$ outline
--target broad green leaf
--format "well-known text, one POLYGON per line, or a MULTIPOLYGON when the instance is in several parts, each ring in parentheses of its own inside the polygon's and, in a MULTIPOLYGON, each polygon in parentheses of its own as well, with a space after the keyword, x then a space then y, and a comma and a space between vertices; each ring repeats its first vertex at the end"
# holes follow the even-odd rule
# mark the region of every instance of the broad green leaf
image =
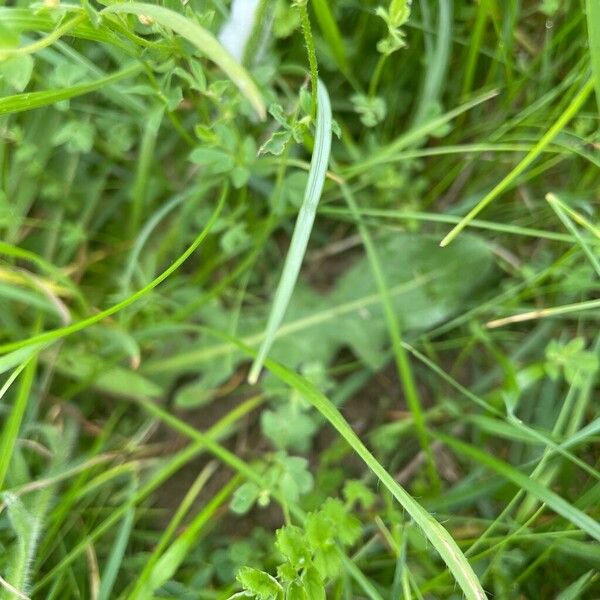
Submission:
POLYGON ((97 389, 116 396, 134 398, 138 397, 157 398, 161 396, 163 392, 161 387, 137 372, 125 367, 112 365, 98 357, 76 348, 64 348, 58 358, 56 364, 57 370, 67 376, 80 381, 86 381, 97 389))
POLYGON ((223 70, 249 101, 262 121, 266 118, 266 109, 261 94, 256 85, 244 67, 240 65, 209 31, 193 21, 174 11, 160 6, 145 3, 131 2, 132 3, 117 4, 110 6, 103 10, 101 14, 132 14, 151 18, 157 23, 172 30, 176 33, 185 38, 213 62, 223 70))
MULTIPOLYGON (((277 332, 270 355, 293 369, 302 368, 308 361, 329 365, 341 348, 348 347, 371 369, 381 368, 385 349, 389 344, 389 333, 376 284, 367 257, 361 257, 340 276, 329 294, 318 294, 299 280, 289 305, 284 322, 277 332)), ((394 310, 405 332, 425 331, 441 323, 476 300, 478 290, 494 276, 493 257, 484 241, 467 233, 446 250, 441 250, 433 236, 399 233, 384 235, 376 240, 377 248, 381 255, 395 258, 381 262, 383 276, 389 287, 389 293, 394 310)), ((231 343, 216 344, 209 338, 203 337, 181 350, 179 355, 161 356, 141 367, 144 373, 166 375, 199 370, 207 376, 215 372, 222 372, 223 381, 245 357, 231 343), (224 371, 224 357, 230 357, 229 372, 224 371)), ((239 321, 238 334, 245 343, 253 345, 262 340, 266 317, 264 309, 243 311, 239 321)), ((215 329, 226 330, 228 326, 228 312, 213 303, 200 314, 204 322, 215 329)))

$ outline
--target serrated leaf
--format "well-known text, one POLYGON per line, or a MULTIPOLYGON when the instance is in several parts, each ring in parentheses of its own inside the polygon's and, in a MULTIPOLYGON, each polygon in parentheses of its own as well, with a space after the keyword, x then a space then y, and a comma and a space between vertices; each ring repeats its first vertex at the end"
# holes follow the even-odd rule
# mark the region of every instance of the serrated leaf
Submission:
MULTIPOLYGON (((278 331, 270 355, 297 370, 308 360, 328 366, 342 347, 349 348, 372 369, 380 368, 389 335, 377 290, 367 258, 362 256, 338 278, 329 294, 318 294, 300 281, 296 285, 284 322, 278 331)), ((388 284, 393 305, 405 332, 425 331, 443 322, 477 301, 478 291, 494 272, 493 255, 483 240, 470 234, 462 236, 451 246, 442 250, 433 236, 396 232, 392 235, 381 236, 377 241, 381 254, 396 258, 382 262, 383 275, 388 284)), ((153 373, 178 372, 188 369, 201 370, 204 374, 223 367, 225 356, 231 358, 229 374, 245 357, 230 343, 218 344, 202 339, 178 355, 160 356, 148 370, 153 373)), ((256 310, 247 310, 239 320, 238 333, 246 343, 255 344, 261 339, 267 319, 263 308, 256 310)), ((208 325, 220 330, 227 330, 229 314, 216 303, 206 307, 200 316, 208 325)))
POLYGON ((316 420, 306 413, 300 412, 288 403, 279 406, 276 410, 266 410, 261 415, 261 428, 264 435, 279 449, 292 449, 303 452, 309 449, 312 438, 318 427, 316 420))
POLYGON ((292 136, 291 131, 285 130, 287 131, 279 131, 272 134, 258 150, 258 155, 269 154, 277 156, 281 155, 292 136))
POLYGON ((298 570, 306 565, 310 558, 310 554, 304 536, 303 530, 298 527, 292 525, 288 525, 278 530, 276 534, 276 546, 294 568, 298 570))
POLYGON ((355 543, 360 536, 362 531, 361 522, 348 512, 340 500, 332 498, 328 498, 320 509, 323 515, 332 522, 336 537, 345 545, 351 545, 355 543))
POLYGON ((374 493, 363 483, 357 480, 350 480, 345 483, 343 491, 344 496, 351 507, 356 504, 360 504, 365 509, 369 509, 375 501, 376 497, 374 493))
POLYGON ((238 573, 237 578, 246 590, 251 592, 260 600, 279 600, 283 594, 283 589, 276 579, 267 573, 250 567, 242 567, 238 573))
POLYGON ((313 567, 308 567, 302 575, 302 582, 307 595, 310 600, 325 600, 326 598, 324 583, 317 569, 313 567))

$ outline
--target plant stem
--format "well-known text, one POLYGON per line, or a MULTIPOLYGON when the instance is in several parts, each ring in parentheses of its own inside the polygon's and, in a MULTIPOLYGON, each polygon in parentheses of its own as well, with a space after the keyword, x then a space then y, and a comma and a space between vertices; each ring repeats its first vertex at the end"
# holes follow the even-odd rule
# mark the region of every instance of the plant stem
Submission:
POLYGON ((389 54, 381 54, 378 61, 372 76, 369 87, 368 94, 370 98, 375 97, 378 85, 383 69, 386 60, 389 54))
POLYGON ((297 4, 300 11, 302 30, 306 45, 310 71, 311 85, 312 115, 314 119, 316 115, 317 96, 318 67, 313 37, 307 7, 308 0, 306 0, 297 4))

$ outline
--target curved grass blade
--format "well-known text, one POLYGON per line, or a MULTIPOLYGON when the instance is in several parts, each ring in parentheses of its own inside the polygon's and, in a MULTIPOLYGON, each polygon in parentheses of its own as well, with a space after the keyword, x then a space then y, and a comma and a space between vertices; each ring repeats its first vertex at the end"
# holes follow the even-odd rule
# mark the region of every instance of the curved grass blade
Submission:
POLYGON ((590 54, 597 104, 600 112, 600 2, 597 0, 586 0, 586 7, 588 30, 588 35, 590 54))
POLYGON ((31 54, 49 46, 68 33, 78 25, 87 19, 86 13, 82 13, 69 20, 58 27, 45 37, 25 46, 0 50, 0 61, 15 56, 31 54))
POLYGON ((117 72, 102 78, 91 81, 60 89, 34 92, 27 92, 0 98, 0 116, 15 113, 21 112, 45 106, 64 100, 83 95, 103 88, 109 85, 138 73, 143 69, 142 63, 135 63, 117 72))
MULTIPOLYGON (((383 484, 417 524, 445 562, 456 581, 463 591, 467 600, 486 600, 487 597, 468 561, 454 540, 443 526, 430 515, 388 472, 366 447, 333 403, 317 388, 305 378, 272 359, 266 359, 264 363, 271 373, 298 392, 321 413, 324 418, 332 425, 379 480, 383 484)), ((231 343, 250 356, 255 355, 255 351, 239 340, 223 332, 203 327, 208 333, 231 343)))
POLYGON ((591 517, 557 494, 547 488, 534 479, 523 473, 511 465, 484 452, 466 443, 449 436, 439 433, 433 434, 453 449, 492 470, 499 474, 550 507, 555 512, 566 519, 593 538, 600 541, 600 524, 591 517))
POLYGON ((45 332, 20 341, 0 345, 0 354, 41 343, 56 341, 76 332, 84 329, 122 310, 150 292, 179 268, 193 253, 205 239, 218 217, 224 205, 228 190, 227 184, 225 185, 218 204, 206 225, 187 249, 164 271, 144 287, 118 303, 105 310, 70 325, 45 332))
POLYGON ((298 216, 280 280, 276 291, 264 338, 250 371, 248 381, 252 384, 256 383, 266 357, 272 345, 279 327, 282 321, 296 283, 309 238, 324 183, 329 161, 332 133, 332 116, 329 95, 323 83, 318 81, 318 96, 315 144, 306 188, 302 205, 298 216))
MULTIPOLYGON (((374 474, 396 499, 421 529, 426 537, 439 553, 468 600, 485 600, 486 596, 468 561, 454 540, 443 526, 438 522, 411 496, 396 481, 366 447, 333 403, 312 384, 304 378, 282 365, 272 360, 266 360, 265 364, 272 374, 296 390, 314 406, 340 434, 374 474)), ((247 352, 248 348, 238 343, 239 347, 247 352)))
POLYGON ((589 79, 562 114, 541 138, 527 155, 473 208, 469 212, 443 239, 440 243, 442 247, 447 246, 478 214, 502 193, 508 189, 517 179, 539 156, 567 124, 579 111, 587 100, 594 87, 593 79, 589 79))
POLYGON ((546 194, 546 200, 557 215, 565 227, 572 235, 576 240, 593 267, 599 277, 600 277, 600 263, 593 250, 588 244, 584 237, 581 235, 570 218, 565 209, 567 208, 561 200, 553 193, 546 194))
POLYGON ((266 108, 259 90, 244 67, 240 65, 209 31, 178 13, 163 7, 144 3, 134 2, 130 3, 113 5, 104 9, 100 14, 130 14, 152 18, 157 23, 172 30, 187 40, 224 71, 241 92, 249 101, 262 121, 266 119, 266 108))
POLYGON ((25 413, 27 408, 37 366, 37 356, 27 360, 27 363, 24 369, 24 375, 11 411, 4 425, 0 439, 0 490, 3 490, 6 476, 8 472, 14 449, 25 413))

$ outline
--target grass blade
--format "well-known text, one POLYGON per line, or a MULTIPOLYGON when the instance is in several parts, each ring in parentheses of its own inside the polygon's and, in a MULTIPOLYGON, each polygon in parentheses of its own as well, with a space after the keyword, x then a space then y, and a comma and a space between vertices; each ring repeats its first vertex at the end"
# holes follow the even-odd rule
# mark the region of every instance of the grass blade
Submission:
POLYGON ((312 0, 311 4, 318 24, 337 64, 346 77, 351 74, 343 40, 328 2, 325 0, 312 0))
POLYGON ((217 205, 206 225, 191 244, 170 266, 144 287, 113 306, 89 317, 66 326, 42 333, 20 341, 0 345, 0 353, 5 353, 22 348, 46 342, 52 342, 84 329, 122 310, 146 295, 176 271, 188 259, 204 240, 219 216, 224 205, 228 190, 226 184, 217 205))
POLYGON ((260 92, 245 68, 239 64, 209 31, 178 13, 163 7, 144 3, 131 2, 131 3, 112 5, 103 10, 101 14, 130 14, 152 18, 157 23, 172 30, 186 39, 226 73, 239 90, 249 101, 262 121, 266 119, 266 108, 260 92))
POLYGON ((444 561, 468 600, 485 600, 486 596, 476 576, 464 555, 446 529, 438 522, 411 496, 396 481, 366 447, 333 403, 314 386, 304 378, 275 361, 268 360, 264 363, 274 375, 297 391, 313 405, 341 435, 379 480, 383 484, 417 524, 444 561))
POLYGON ((0 440, 0 490, 4 489, 4 482, 9 469, 14 447, 18 437, 22 421, 26 411, 37 365, 36 357, 28 359, 14 405, 3 428, 0 440))
MULTIPOLYGON (((444 527, 429 514, 388 472, 366 447, 333 403, 308 380, 274 360, 266 359, 264 364, 272 374, 298 392, 319 411, 328 422, 332 425, 379 480, 383 484, 417 524, 444 561, 468 600, 486 600, 486 595, 469 563, 456 543, 444 527)), ((242 342, 222 332, 206 329, 209 333, 234 344, 248 355, 253 355, 254 351, 242 342)))
POLYGON ((477 462, 498 473, 548 506, 557 513, 596 540, 600 541, 600 524, 592 518, 558 495, 509 464, 464 442, 443 434, 435 433, 437 437, 459 453, 469 457, 477 462))
POLYGON ((590 570, 583 575, 567 588, 560 593, 556 598, 556 600, 577 600, 583 597, 583 594, 593 581, 598 579, 598 574, 595 570, 590 570))
POLYGON ((596 299, 544 309, 540 309, 503 318, 490 321, 486 323, 486 327, 491 329, 513 323, 539 319, 574 313, 585 310, 592 310, 600 308, 600 300, 596 299))
POLYGON ((526 156, 519 162, 517 166, 496 185, 443 239, 440 243, 442 247, 446 246, 487 206, 502 193, 508 189, 516 180, 538 157, 582 107, 588 98, 593 89, 594 81, 590 78, 558 119, 547 131, 526 156))
POLYGON ((600 2, 597 0, 586 0, 586 7, 590 56, 596 96, 599 112, 600 110, 600 2))
POLYGON ((577 241, 590 262, 594 268, 598 276, 600 276, 600 263, 594 253, 569 217, 565 209, 566 208, 562 201, 554 194, 547 194, 546 199, 565 227, 573 236, 577 241))
POLYGON ((138 73, 142 70, 143 66, 138 62, 108 76, 91 81, 60 89, 34 92, 28 92, 0 98, 0 116, 9 114, 22 112, 49 105, 64 100, 83 95, 103 88, 109 85, 138 73))
POLYGON ((266 357, 272 345, 279 327, 282 321, 297 280, 308 242, 322 190, 329 161, 332 132, 332 117, 329 96, 325 87, 319 80, 318 85, 318 102, 315 143, 306 189, 302 206, 299 213, 281 277, 275 295, 264 338, 250 371, 248 381, 252 384, 256 383, 266 357))
POLYGON ((407 352, 403 345, 403 336, 399 319, 392 301, 389 288, 384 275, 378 253, 368 228, 362 223, 358 206, 351 191, 347 185, 343 182, 341 189, 343 195, 357 224, 368 258, 373 276, 376 281, 382 304, 395 358, 398 375, 402 384, 404 395, 414 419, 416 433, 421 447, 425 455, 428 475, 435 489, 441 490, 441 482, 437 471, 426 428, 422 401, 420 397, 407 352))

